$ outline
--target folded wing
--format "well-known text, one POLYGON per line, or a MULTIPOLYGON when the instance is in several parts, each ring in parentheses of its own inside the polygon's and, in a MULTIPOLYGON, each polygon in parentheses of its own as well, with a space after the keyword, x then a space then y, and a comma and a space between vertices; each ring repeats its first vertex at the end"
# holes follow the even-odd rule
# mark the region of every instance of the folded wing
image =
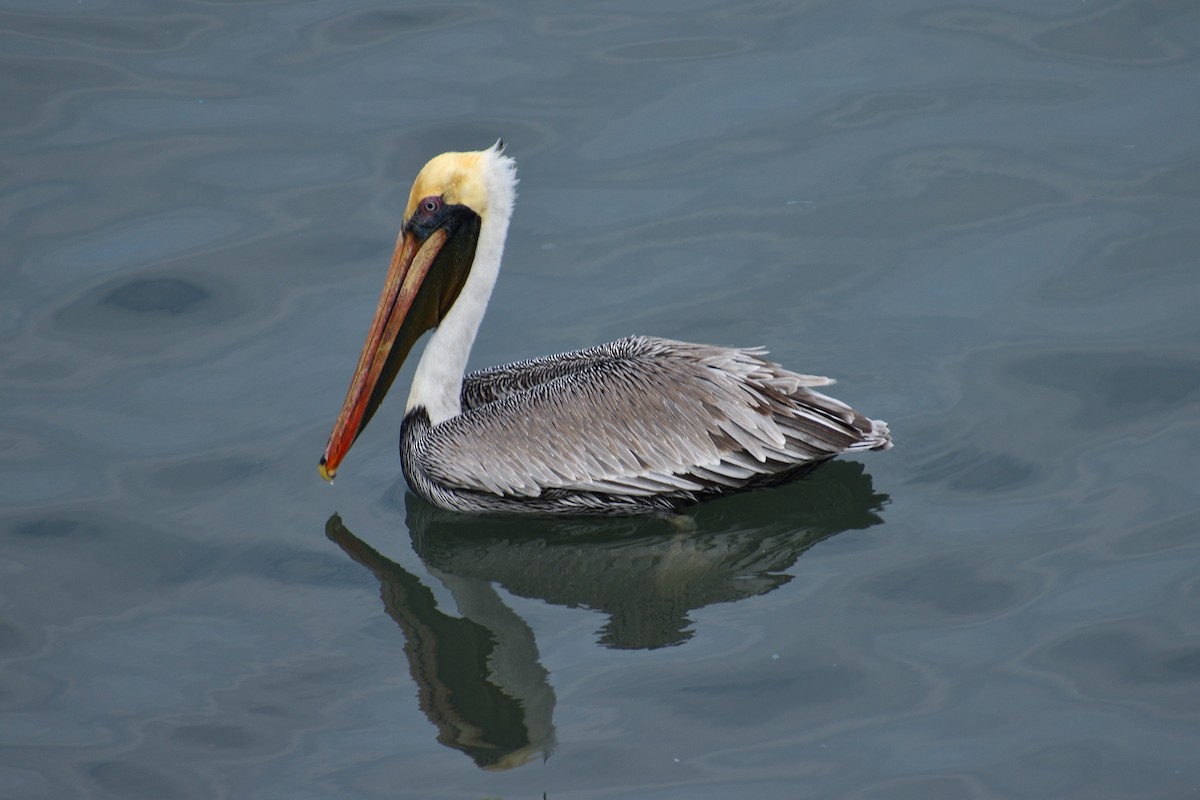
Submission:
POLYGON ((513 497, 537 497, 551 489, 639 496, 735 490, 767 482, 847 452, 891 447, 886 424, 868 419, 812 388, 833 382, 826 378, 792 373, 762 358, 763 350, 726 348, 645 337, 631 337, 598 347, 468 374, 463 383, 463 414, 432 427, 416 456, 431 479, 449 487, 513 497))

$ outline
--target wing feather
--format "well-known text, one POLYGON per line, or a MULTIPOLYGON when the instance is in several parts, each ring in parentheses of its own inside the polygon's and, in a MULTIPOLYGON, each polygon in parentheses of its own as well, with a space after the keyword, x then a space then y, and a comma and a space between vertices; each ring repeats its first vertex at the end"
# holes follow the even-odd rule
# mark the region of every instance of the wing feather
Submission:
POLYGON ((848 406, 809 388, 832 383, 826 378, 791 373, 764 359, 761 349, 732 349, 645 337, 631 337, 598 347, 473 373, 464 379, 462 414, 433 427, 416 455, 430 479, 450 487, 514 497, 536 497, 549 490, 649 496, 664 493, 727 490, 850 450, 890 446, 885 426, 855 414, 848 406))

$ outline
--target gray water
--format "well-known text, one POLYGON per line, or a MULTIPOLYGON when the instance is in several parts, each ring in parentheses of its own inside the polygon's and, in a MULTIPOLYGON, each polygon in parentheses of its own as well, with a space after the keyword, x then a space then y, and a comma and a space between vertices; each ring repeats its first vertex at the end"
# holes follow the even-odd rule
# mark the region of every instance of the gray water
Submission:
POLYGON ((0 796, 7 798, 1180 798, 1200 795, 1200 322, 1200 10, 1192 0, 821 1, 563 4, 0 0, 0 460, 0 796), (492 521, 441 515, 405 493, 396 441, 411 364, 329 488, 315 471, 374 307, 410 182, 426 159, 443 150, 486 147, 502 135, 521 168, 520 196, 501 279, 471 360, 479 367, 640 334, 764 347, 790 368, 839 378, 837 395, 892 425, 896 449, 829 466, 800 484, 700 506, 688 521, 492 521))

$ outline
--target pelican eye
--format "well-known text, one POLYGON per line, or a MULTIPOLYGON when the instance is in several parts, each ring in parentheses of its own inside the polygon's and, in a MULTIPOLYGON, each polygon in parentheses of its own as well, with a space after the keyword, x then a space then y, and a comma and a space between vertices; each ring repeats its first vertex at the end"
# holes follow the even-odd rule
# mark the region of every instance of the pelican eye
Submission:
POLYGON ((430 195, 420 200, 417 204, 407 224, 407 230, 415 231, 423 236, 428 236, 438 226, 445 223, 442 215, 445 209, 443 197, 430 195))

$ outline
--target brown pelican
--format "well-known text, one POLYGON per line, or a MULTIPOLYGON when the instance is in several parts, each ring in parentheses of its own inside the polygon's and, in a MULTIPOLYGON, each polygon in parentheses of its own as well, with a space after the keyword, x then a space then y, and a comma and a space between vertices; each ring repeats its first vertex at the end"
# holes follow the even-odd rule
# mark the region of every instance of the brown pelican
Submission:
POLYGON ((320 463, 321 476, 329 480, 379 405, 418 337, 434 328, 416 369, 401 430, 401 467, 412 490, 438 507, 457 511, 498 512, 634 513, 669 510, 719 495, 787 482, 839 454, 890 448, 888 427, 813 389, 833 382, 827 378, 794 373, 762 358, 766 350, 730 348, 637 336, 582 350, 464 374, 468 356, 497 277, 515 197, 516 168, 499 143, 484 151, 443 153, 425 164, 413 185, 380 302, 346 398, 320 463))

